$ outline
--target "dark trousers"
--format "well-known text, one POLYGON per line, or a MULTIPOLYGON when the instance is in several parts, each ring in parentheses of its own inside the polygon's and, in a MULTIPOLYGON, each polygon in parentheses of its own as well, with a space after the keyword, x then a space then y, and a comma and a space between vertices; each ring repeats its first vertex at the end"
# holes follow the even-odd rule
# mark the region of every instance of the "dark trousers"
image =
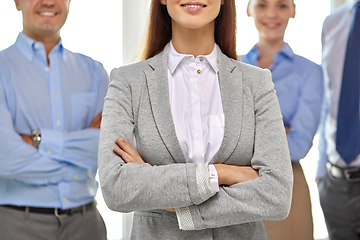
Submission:
POLYGON ((348 182, 344 179, 335 178, 328 173, 326 177, 320 181, 318 187, 319 187, 320 203, 324 213, 325 220, 329 234, 330 240, 360 240, 360 182, 348 182))
POLYGON ((53 214, 33 213, 25 211, 21 211, 0 206, 0 239, 3 240, 81 240, 106 240, 106 230, 104 222, 96 207, 85 211, 75 213, 71 215, 62 215, 58 218, 53 214))

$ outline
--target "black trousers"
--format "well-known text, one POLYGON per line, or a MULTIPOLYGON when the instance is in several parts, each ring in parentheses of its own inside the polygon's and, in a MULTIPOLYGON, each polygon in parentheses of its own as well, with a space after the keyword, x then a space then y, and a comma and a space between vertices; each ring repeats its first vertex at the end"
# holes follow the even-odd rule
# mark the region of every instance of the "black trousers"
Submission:
POLYGON ((324 215, 329 235, 330 240, 360 240, 360 182, 349 182, 344 179, 335 178, 328 173, 326 177, 319 182, 318 186, 319 188, 320 202, 324 215))

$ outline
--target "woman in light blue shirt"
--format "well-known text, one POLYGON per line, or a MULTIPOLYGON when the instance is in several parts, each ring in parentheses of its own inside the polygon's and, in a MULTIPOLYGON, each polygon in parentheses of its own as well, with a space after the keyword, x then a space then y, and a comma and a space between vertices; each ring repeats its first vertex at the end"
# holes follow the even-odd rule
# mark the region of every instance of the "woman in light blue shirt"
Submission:
POLYGON ((284 42, 284 35, 289 19, 295 17, 295 5, 293 0, 250 0, 247 11, 248 16, 253 17, 259 33, 259 42, 245 55, 241 57, 242 61, 263 68, 267 68, 271 71, 281 110, 284 124, 287 133, 287 137, 294 174, 294 183, 292 207, 288 218, 279 222, 265 222, 267 232, 269 240, 280 240, 284 239, 288 240, 297 239, 302 240, 313 239, 313 229, 310 196, 305 177, 299 161, 306 156, 312 145, 312 141, 318 127, 320 116, 323 91, 322 82, 322 72, 320 66, 294 53, 288 44, 284 42))

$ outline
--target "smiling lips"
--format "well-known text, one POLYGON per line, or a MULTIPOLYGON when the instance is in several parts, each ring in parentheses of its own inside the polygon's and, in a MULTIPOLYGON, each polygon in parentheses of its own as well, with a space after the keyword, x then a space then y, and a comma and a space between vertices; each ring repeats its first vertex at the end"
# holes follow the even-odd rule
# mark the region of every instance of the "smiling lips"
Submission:
POLYGON ((181 3, 181 7, 186 11, 190 13, 197 13, 203 10, 206 6, 205 4, 198 2, 190 2, 182 4, 181 3))
POLYGON ((280 24, 276 23, 264 23, 264 26, 270 29, 274 29, 280 26, 280 24))
POLYGON ((54 12, 40 12, 39 14, 42 16, 47 16, 52 17, 50 16, 54 16, 57 14, 54 12))

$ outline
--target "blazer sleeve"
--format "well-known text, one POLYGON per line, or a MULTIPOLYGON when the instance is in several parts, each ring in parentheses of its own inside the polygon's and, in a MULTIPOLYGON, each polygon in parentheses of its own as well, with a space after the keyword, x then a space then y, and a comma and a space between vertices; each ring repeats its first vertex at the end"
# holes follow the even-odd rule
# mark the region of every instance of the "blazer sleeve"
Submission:
MULTIPOLYGON (((113 70, 110 75, 110 82, 105 100, 100 133, 98 160, 100 181, 101 186, 104 199, 107 205, 111 210, 125 212, 171 208, 178 208, 188 206, 194 204, 200 204, 216 193, 210 189, 208 164, 195 164, 175 163, 173 160, 163 159, 162 162, 174 162, 173 164, 154 166, 147 163, 139 165, 131 163, 126 163, 117 155, 112 151, 115 144, 116 137, 125 138, 136 148, 135 134, 136 128, 135 109, 139 106, 139 102, 142 97, 138 90, 144 86, 141 81, 145 79, 144 73, 141 74, 141 67, 126 66, 121 68, 113 70)), ((155 157, 165 157, 155 155, 155 157)))
POLYGON ((290 210, 292 191, 293 178, 290 157, 287 145, 286 136, 278 103, 271 79, 271 73, 267 70, 263 70, 260 80, 253 79, 252 91, 254 96, 255 106, 254 112, 255 116, 255 140, 254 151, 251 163, 252 168, 259 170, 259 178, 253 180, 240 183, 227 187, 221 187, 219 192, 211 198, 200 204, 190 206, 176 210, 182 226, 184 230, 199 230, 209 228, 215 228, 263 220, 280 220, 286 218, 290 210))

